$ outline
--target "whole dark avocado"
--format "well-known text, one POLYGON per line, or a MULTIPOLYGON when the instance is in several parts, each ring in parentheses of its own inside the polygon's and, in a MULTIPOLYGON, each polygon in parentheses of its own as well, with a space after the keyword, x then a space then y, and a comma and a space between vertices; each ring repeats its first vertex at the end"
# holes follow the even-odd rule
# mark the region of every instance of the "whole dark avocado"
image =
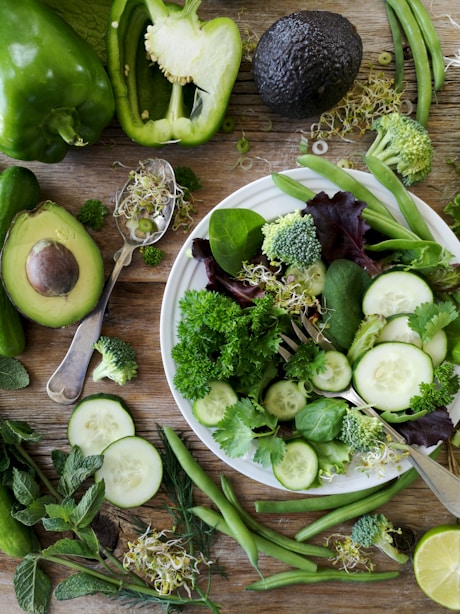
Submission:
POLYGON ((310 11, 306 10, 290 14, 279 19, 262 35, 257 45, 253 59, 253 77, 262 100, 270 110, 284 117, 295 119, 306 119, 320 114, 337 104, 351 87, 358 73, 362 58, 362 41, 356 29, 351 22, 340 14, 324 11, 310 11))

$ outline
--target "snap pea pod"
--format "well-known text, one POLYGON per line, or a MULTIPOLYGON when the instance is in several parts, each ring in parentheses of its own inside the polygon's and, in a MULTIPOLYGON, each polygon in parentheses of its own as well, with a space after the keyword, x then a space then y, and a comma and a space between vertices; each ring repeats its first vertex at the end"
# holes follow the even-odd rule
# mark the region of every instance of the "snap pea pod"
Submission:
MULTIPOLYGON (((299 554, 293 552, 282 547, 259 535, 254 532, 253 536, 259 551, 280 561, 290 566, 310 572, 315 572, 317 568, 316 563, 299 554)), ((205 506, 196 506, 189 510, 208 525, 231 537, 234 537, 222 515, 212 509, 205 506)))
POLYGON ((420 0, 407 0, 421 31, 426 46, 431 59, 431 65, 435 90, 438 91, 443 86, 445 79, 445 65, 439 37, 429 13, 427 9, 420 0))
POLYGON ((400 26, 394 11, 386 1, 385 5, 387 14, 387 17, 391 33, 393 42, 395 69, 394 88, 396 92, 401 92, 403 87, 404 75, 404 50, 400 26))
POLYGON ((199 464, 194 458, 181 438, 169 426, 164 426, 163 430, 171 448, 180 464, 185 472, 199 489, 211 499, 218 508, 236 539, 246 553, 250 562, 257 571, 258 569, 258 550, 252 534, 240 517, 234 506, 228 500, 220 489, 204 471, 199 464))
MULTIPOLYGON (((369 224, 372 228, 393 239, 420 239, 417 235, 394 219, 394 217, 387 214, 383 215, 372 209, 367 206, 362 211, 361 215, 369 224)), ((275 184, 285 193, 305 203, 314 196, 314 192, 293 178, 283 174, 277 173, 273 173, 272 178, 275 184)))
POLYGON ((274 183, 278 187, 285 193, 301 201, 306 202, 314 197, 316 193, 296 180, 289 176, 279 173, 272 173, 271 176, 274 183))
POLYGON ((312 544, 304 543, 300 544, 299 542, 273 530, 251 516, 242 506, 238 499, 231 483, 225 476, 221 476, 222 491, 228 500, 238 512, 245 523, 250 529, 256 533, 285 548, 304 555, 329 558, 333 554, 330 549, 312 544))
POLYGON ((423 36, 418 23, 407 1, 408 0, 386 0, 395 13, 404 32, 412 53, 414 64, 417 83, 417 101, 416 118, 423 127, 427 125, 429 115, 431 107, 432 95, 431 68, 427 50, 423 36))
MULTIPOLYGON (((312 538, 320 533, 347 521, 373 511, 388 502, 397 494, 415 482, 419 476, 415 468, 411 468, 388 485, 376 492, 371 494, 365 498, 337 508, 327 513, 303 528, 295 535, 295 539, 302 542, 312 538)), ((436 459, 440 452, 440 448, 437 448, 430 456, 436 459)))
POLYGON ((434 238, 429 228, 412 197, 395 173, 390 167, 379 159, 373 156, 365 156, 365 161, 366 165, 376 179, 386 188, 392 193, 396 200, 400 210, 410 228, 420 239, 434 241, 434 238))
POLYGON ((314 584, 324 582, 336 581, 343 582, 367 582, 391 580, 399 576, 399 571, 365 572, 356 572, 352 573, 342 570, 337 570, 326 568, 319 568, 315 573, 293 570, 279 573, 255 582, 245 588, 248 590, 253 590, 257 591, 270 590, 293 585, 304 584, 314 584))
POLYGON ((260 513, 274 513, 278 514, 289 513, 298 513, 331 510, 336 508, 359 500, 381 489, 385 485, 379 485, 359 491, 320 496, 312 496, 289 500, 255 500, 255 510, 260 513))
POLYGON ((391 219, 395 219, 384 204, 365 186, 350 174, 325 158, 311 154, 306 154, 297 158, 297 162, 302 166, 306 167, 318 173, 336 185, 343 191, 351 192, 355 198, 364 202, 368 208, 381 214, 391 219))

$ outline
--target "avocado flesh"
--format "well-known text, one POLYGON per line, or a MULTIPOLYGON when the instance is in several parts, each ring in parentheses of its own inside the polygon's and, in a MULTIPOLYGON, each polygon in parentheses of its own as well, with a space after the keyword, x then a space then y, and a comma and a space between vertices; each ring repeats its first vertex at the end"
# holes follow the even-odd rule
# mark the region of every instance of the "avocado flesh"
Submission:
POLYGON ((290 14, 277 20, 261 37, 257 45, 252 64, 254 80, 261 99, 271 111, 291 119, 306 119, 319 115, 339 102, 351 87, 359 71, 363 50, 362 41, 354 26, 343 15, 326 11, 312 11, 306 10, 290 14))
POLYGON ((64 327, 80 320, 92 310, 96 305, 104 285, 104 267, 101 253, 97 245, 81 223, 63 207, 47 200, 32 211, 24 211, 16 215, 9 230, 3 247, 1 259, 1 273, 5 290, 19 312, 29 319, 47 327, 56 328, 64 327), (30 283, 27 273, 27 260, 34 247, 42 241, 54 241, 64 246, 74 257, 78 265, 78 279, 65 295, 48 296, 41 293, 30 283))

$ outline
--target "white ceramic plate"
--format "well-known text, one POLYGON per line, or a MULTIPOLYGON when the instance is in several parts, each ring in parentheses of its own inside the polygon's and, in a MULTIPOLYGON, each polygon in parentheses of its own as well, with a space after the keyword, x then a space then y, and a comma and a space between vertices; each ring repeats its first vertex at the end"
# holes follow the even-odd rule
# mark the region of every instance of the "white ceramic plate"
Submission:
MULTIPOLYGON (((198 225, 185 242, 172 268, 164 294, 160 324, 161 351, 167 380, 178 407, 194 432, 213 453, 242 474, 268 486, 283 490, 269 468, 266 469, 252 461, 252 450, 250 456, 237 459, 227 456, 213 438, 211 430, 199 424, 192 414, 191 403, 182 397, 174 387, 173 381, 175 365, 171 357, 171 349, 178 341, 176 333, 177 324, 180 319, 179 301, 187 289, 197 289, 204 288, 207 282, 204 264, 191 259, 188 255, 193 239, 208 237, 209 213, 198 225)), ((284 194, 273 182, 269 175, 245 186, 224 199, 216 208, 248 208, 254 210, 268 220, 292 211, 302 206, 300 201, 284 194)), ((373 473, 368 476, 351 466, 346 474, 337 476, 330 482, 325 482, 321 487, 308 490, 310 494, 327 494, 357 491, 392 479, 410 467, 409 461, 404 461, 399 468, 387 466, 384 477, 373 473)), ((414 195, 414 200, 421 210, 437 241, 442 244, 460 261, 460 245, 458 239, 444 221, 426 204, 414 195)), ((339 189, 321 176, 305 168, 297 168, 284 173, 303 183, 315 192, 324 191, 332 196, 339 189)), ((402 219, 393 196, 369 174, 359 171, 348 171, 384 202, 397 218, 402 219)), ((453 419, 456 423, 460 417, 460 400, 459 395, 450 410, 453 419)))

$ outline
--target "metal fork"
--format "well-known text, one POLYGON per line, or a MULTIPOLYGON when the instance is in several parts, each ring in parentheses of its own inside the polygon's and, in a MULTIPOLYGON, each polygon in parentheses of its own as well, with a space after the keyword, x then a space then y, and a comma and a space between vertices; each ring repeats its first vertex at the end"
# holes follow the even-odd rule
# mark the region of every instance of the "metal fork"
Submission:
MULTIPOLYGON (((405 438, 386 422, 375 409, 369 406, 350 385, 346 389, 336 392, 325 391, 313 388, 317 394, 325 397, 342 398, 357 406, 365 413, 380 420, 385 431, 394 441, 403 446, 408 453, 408 459, 428 486, 445 508, 457 518, 460 518, 460 479, 430 457, 406 442, 405 438)), ((315 342, 326 350, 336 348, 310 321, 302 311, 301 317, 302 323, 315 342)), ((310 340, 293 320, 292 327, 301 344, 310 340)), ((283 341, 295 352, 299 346, 296 341, 283 334, 283 341)), ((278 351, 286 362, 292 357, 292 353, 281 345, 278 351)))

